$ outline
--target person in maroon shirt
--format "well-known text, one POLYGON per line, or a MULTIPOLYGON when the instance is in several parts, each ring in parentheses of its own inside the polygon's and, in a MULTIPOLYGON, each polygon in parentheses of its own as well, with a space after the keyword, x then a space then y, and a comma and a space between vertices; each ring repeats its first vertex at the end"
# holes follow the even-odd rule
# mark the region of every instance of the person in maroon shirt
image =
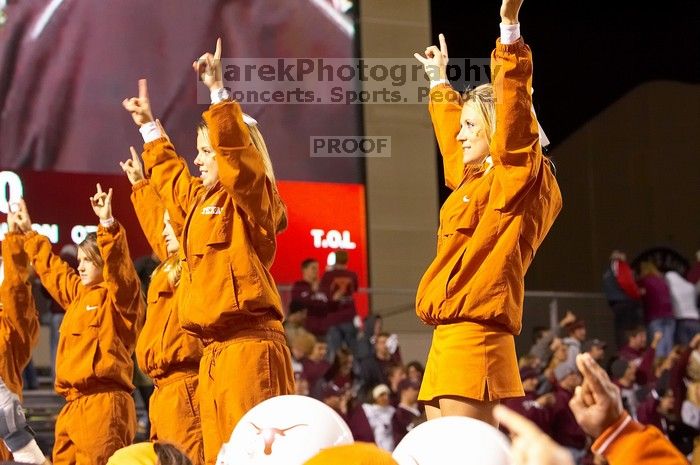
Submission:
POLYGON ((539 371, 530 367, 525 367, 520 370, 521 381, 525 392, 525 397, 506 399, 503 404, 536 424, 540 429, 550 435, 551 408, 555 402, 555 396, 551 393, 547 393, 543 395, 538 395, 537 388, 539 383, 540 375, 539 371))
POLYGON ((569 449, 576 463, 580 465, 587 453, 587 438, 585 433, 578 424, 568 404, 574 396, 574 391, 582 382, 582 378, 574 364, 565 363, 558 365, 555 369, 557 384, 554 393, 555 400, 551 410, 551 436, 556 442, 569 449))
POLYGON ((376 338, 373 355, 360 361, 359 377, 361 382, 360 395, 367 395, 370 389, 379 384, 389 384, 389 375, 394 366, 401 366, 402 362, 398 350, 392 354, 387 342, 392 335, 382 332, 376 338))
POLYGON ((302 374, 308 381, 312 394, 317 391, 317 382, 322 379, 327 372, 331 365, 326 359, 327 344, 321 340, 317 340, 310 354, 301 361, 303 368, 302 374))
POLYGON ((325 337, 329 326, 327 319, 328 305, 328 299, 325 293, 321 291, 320 287, 319 270, 319 265, 318 261, 312 258, 307 258, 302 262, 301 267, 302 279, 294 283, 292 287, 291 296, 292 301, 300 303, 307 309, 307 313, 305 325, 306 329, 317 337, 325 337))
POLYGON ((650 262, 643 262, 641 265, 641 277, 639 281, 639 285, 642 290, 642 297, 645 319, 649 335, 653 334, 657 332, 661 332, 663 336, 656 347, 656 357, 666 357, 671 350, 673 346, 676 322, 674 316, 670 290, 667 283, 662 274, 654 264, 650 262))
POLYGON ((700 249, 696 253, 696 260, 686 273, 686 279, 693 284, 697 284, 700 280, 700 249))
POLYGON ((637 328, 626 332, 627 336, 627 342, 619 351, 619 357, 635 365, 637 370, 636 381, 639 385, 645 385, 655 380, 655 376, 653 371, 653 367, 656 351, 656 346, 661 338, 661 333, 655 333, 651 343, 647 348, 647 339, 646 330, 642 327, 637 328))
POLYGON ((399 401, 392 420, 394 439, 395 444, 399 444, 403 437, 415 427, 423 421, 425 421, 424 412, 418 402, 418 395, 420 388, 420 384, 408 378, 406 378, 399 383, 398 387, 399 401))
POLYGON ((327 336, 328 350, 331 358, 342 345, 346 346, 355 353, 358 335, 358 325, 355 320, 357 315, 353 296, 359 287, 357 274, 348 269, 348 255, 346 251, 340 250, 335 253, 335 263, 332 268, 325 272, 321 280, 320 287, 327 297, 329 302, 327 319, 329 328, 327 336))
POLYGON ((670 373, 667 373, 656 382, 654 389, 650 390, 646 397, 639 405, 637 411, 637 419, 640 423, 655 426, 666 435, 668 435, 675 402, 674 394, 669 384, 670 378, 670 373))
POLYGON ((319 388, 318 397, 322 402, 330 407, 343 418, 343 420, 347 422, 348 408, 348 399, 344 390, 331 382, 326 382, 319 388))

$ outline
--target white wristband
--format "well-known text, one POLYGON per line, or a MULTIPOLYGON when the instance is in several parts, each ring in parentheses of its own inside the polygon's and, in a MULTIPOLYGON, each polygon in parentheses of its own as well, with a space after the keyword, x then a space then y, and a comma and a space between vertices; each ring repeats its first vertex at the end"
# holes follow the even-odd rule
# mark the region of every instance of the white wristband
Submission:
POLYGON ((210 95, 212 105, 213 104, 217 104, 221 102, 222 101, 230 99, 230 95, 226 88, 221 88, 219 89, 211 90, 210 95))
POLYGON ((448 79, 438 79, 440 80, 435 80, 430 82, 430 89, 431 89, 441 84, 447 84, 449 83, 448 79))
POLYGON ((158 139, 162 137, 162 133, 156 123, 152 121, 148 123, 143 124, 139 129, 140 132, 144 140, 144 142, 148 143, 158 139))
POLYGON ((501 23, 500 25, 501 37, 501 44, 505 45, 514 43, 521 37, 520 30, 520 23, 509 25, 501 23))
POLYGON ((104 228, 108 228, 112 226, 115 222, 114 216, 110 218, 106 220, 104 220, 100 219, 100 225, 104 227, 104 228))

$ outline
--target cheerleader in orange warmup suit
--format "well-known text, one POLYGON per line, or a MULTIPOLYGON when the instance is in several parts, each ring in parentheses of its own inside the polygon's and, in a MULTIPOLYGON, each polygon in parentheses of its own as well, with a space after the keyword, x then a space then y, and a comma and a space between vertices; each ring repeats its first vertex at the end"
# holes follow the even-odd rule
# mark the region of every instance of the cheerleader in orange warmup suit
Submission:
MULTIPOLYGON (((29 281, 28 258, 24 250, 24 237, 17 224, 19 212, 10 212, 7 219, 8 230, 2 243, 2 254, 4 275, 0 289, 0 378, 11 392, 22 399, 22 372, 30 360, 33 348, 37 345, 39 333, 38 315, 29 281)), ((11 461, 13 457, 7 448, 0 441, 0 461, 11 461)))
POLYGON ((182 238, 183 269, 181 283, 188 289, 180 292, 180 320, 183 328, 203 341, 204 350, 199 373, 199 394, 206 463, 213 464, 220 449, 242 416, 255 405, 270 397, 295 393, 290 353, 285 343, 281 299, 269 270, 276 252, 276 235, 286 227, 286 210, 276 189, 271 162, 255 121, 243 114, 239 105, 229 99, 221 81, 220 40, 214 55, 207 53, 194 63, 195 70, 212 94, 212 104, 197 132, 199 180, 191 176, 185 160, 179 157, 152 117, 145 80, 140 81, 139 97, 125 100, 123 104, 140 128, 146 142, 143 155, 147 175, 169 212, 181 209, 187 212, 182 238))
POLYGON ((120 164, 132 184, 131 200, 144 233, 161 263, 153 272, 148 290, 145 323, 137 342, 136 351, 138 364, 154 382, 155 390, 150 399, 149 412, 151 426, 150 441, 166 441, 174 444, 187 454, 195 465, 204 464, 203 447, 197 391, 199 362, 202 356, 202 345, 200 340, 182 330, 177 310, 178 292, 182 268, 178 235, 182 230, 185 215, 179 210, 170 215, 165 209, 157 194, 145 177, 137 154, 132 146, 132 158, 120 164))
POLYGON ((423 56, 415 54, 431 77, 430 112, 443 159, 446 182, 452 192, 441 208, 437 255, 420 282, 416 297, 417 314, 422 321, 435 327, 419 398, 425 404, 428 419, 451 415, 468 416, 494 423, 491 411, 499 399, 523 396, 513 337, 521 332, 525 272, 563 205, 551 163, 542 154, 537 121, 532 109, 532 55, 520 35, 518 13, 523 0, 503 0, 501 8, 501 36, 491 57, 492 83, 477 87, 460 96, 446 81, 447 49, 444 37, 440 34, 440 48, 430 46, 423 56), (440 79, 432 74, 439 70, 440 79))
POLYGON ((100 221, 97 233, 91 233, 78 247, 78 273, 51 251, 51 245, 47 238, 31 231, 31 224, 25 205, 21 204, 22 220, 18 226, 25 233, 24 248, 44 286, 55 300, 67 311, 61 326, 57 355, 55 391, 67 400, 56 421, 53 460, 54 465, 104 465, 115 451, 130 444, 134 438, 136 426, 136 411, 131 393, 134 389, 132 382, 133 368, 132 355, 144 313, 139 279, 130 257, 124 228, 112 217, 111 200, 113 191, 103 192, 98 184, 96 193, 90 200, 94 211, 100 221))

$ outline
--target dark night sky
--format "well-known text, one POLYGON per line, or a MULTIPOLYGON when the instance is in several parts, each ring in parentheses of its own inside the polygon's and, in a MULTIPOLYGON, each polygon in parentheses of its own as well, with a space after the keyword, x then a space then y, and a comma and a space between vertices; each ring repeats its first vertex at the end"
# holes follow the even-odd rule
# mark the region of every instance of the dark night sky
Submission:
MULTIPOLYGON (((693 83, 700 83, 700 2, 693 0, 648 1, 642 2, 595 0, 586 2, 548 1, 540 2, 526 0, 520 12, 521 33, 533 51, 535 69, 533 81, 537 114, 551 141, 555 156, 557 142, 564 139, 587 121, 639 84, 653 80, 671 80, 693 83)), ((485 57, 489 54, 499 33, 499 2, 455 1, 435 0, 431 6, 434 44, 440 31, 446 35, 450 57, 485 57)), ((700 111, 696 108, 669 108, 669 111, 700 111)))

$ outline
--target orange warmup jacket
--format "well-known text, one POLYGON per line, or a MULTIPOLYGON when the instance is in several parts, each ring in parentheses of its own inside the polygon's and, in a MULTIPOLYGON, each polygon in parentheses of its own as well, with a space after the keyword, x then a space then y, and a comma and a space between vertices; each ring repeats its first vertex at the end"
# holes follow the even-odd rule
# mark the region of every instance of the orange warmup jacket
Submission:
POLYGON ((70 401, 82 395, 112 390, 131 392, 135 387, 132 383, 133 363, 131 358, 144 313, 140 289, 140 281, 130 258, 124 229, 117 222, 110 228, 98 227, 97 240, 104 263, 104 281, 99 284, 85 287, 81 282, 77 272, 53 253, 48 239, 32 231, 26 234, 24 247, 42 283, 52 296, 67 312, 61 326, 57 357, 55 388, 57 393, 70 401))
POLYGON ((593 452, 603 456, 610 465, 685 465, 689 462, 658 429, 652 426, 645 426, 633 420, 626 412, 617 422, 609 427, 594 443, 591 448, 593 452))
POLYGON ((177 156, 171 143, 165 137, 145 144, 143 157, 147 174, 168 211, 183 210, 188 212, 184 227, 182 249, 186 259, 183 268, 182 279, 189 291, 181 293, 180 320, 184 329, 204 340, 225 339, 227 335, 243 326, 249 327, 255 316, 283 320, 281 299, 269 270, 275 256, 277 226, 285 211, 275 186, 267 177, 262 159, 252 143, 247 126, 243 122, 241 109, 237 103, 228 101, 213 105, 203 116, 208 125, 211 145, 217 149, 219 183, 209 191, 203 187, 201 181, 191 176, 185 160, 177 156))
MULTIPOLYGON (((200 340, 182 331, 177 309, 177 300, 174 296, 176 289, 171 286, 166 273, 161 270, 153 275, 148 291, 146 320, 137 342, 136 349, 137 360, 141 368, 149 377, 157 379, 176 370, 197 370, 202 356, 202 346, 200 340)), ((147 179, 133 186, 131 200, 142 228, 151 246, 161 262, 167 259, 168 255, 162 234, 164 208, 160 199, 147 179)), ((170 213, 170 222, 179 238, 184 218, 178 211, 170 213)))
POLYGON ((4 279, 0 288, 0 377, 11 391, 22 399, 22 372, 31 358, 32 350, 38 342, 39 328, 38 315, 29 281, 28 258, 23 249, 24 235, 15 233, 7 233, 2 243, 2 254, 4 266, 4 279))
POLYGON ((461 98, 448 84, 439 85, 431 90, 430 111, 443 160, 446 184, 453 191, 441 208, 437 255, 419 283, 416 301, 417 315, 427 324, 434 325, 462 321, 481 321, 499 325, 516 336, 521 330, 524 293, 524 276, 535 254, 562 207, 561 194, 550 164, 543 156, 539 139, 537 122, 531 108, 532 57, 530 49, 521 39, 507 46, 498 42, 491 59, 492 79, 496 101, 496 130, 490 145, 491 160, 479 169, 472 169, 463 163, 463 149, 456 137, 460 130, 461 98))

